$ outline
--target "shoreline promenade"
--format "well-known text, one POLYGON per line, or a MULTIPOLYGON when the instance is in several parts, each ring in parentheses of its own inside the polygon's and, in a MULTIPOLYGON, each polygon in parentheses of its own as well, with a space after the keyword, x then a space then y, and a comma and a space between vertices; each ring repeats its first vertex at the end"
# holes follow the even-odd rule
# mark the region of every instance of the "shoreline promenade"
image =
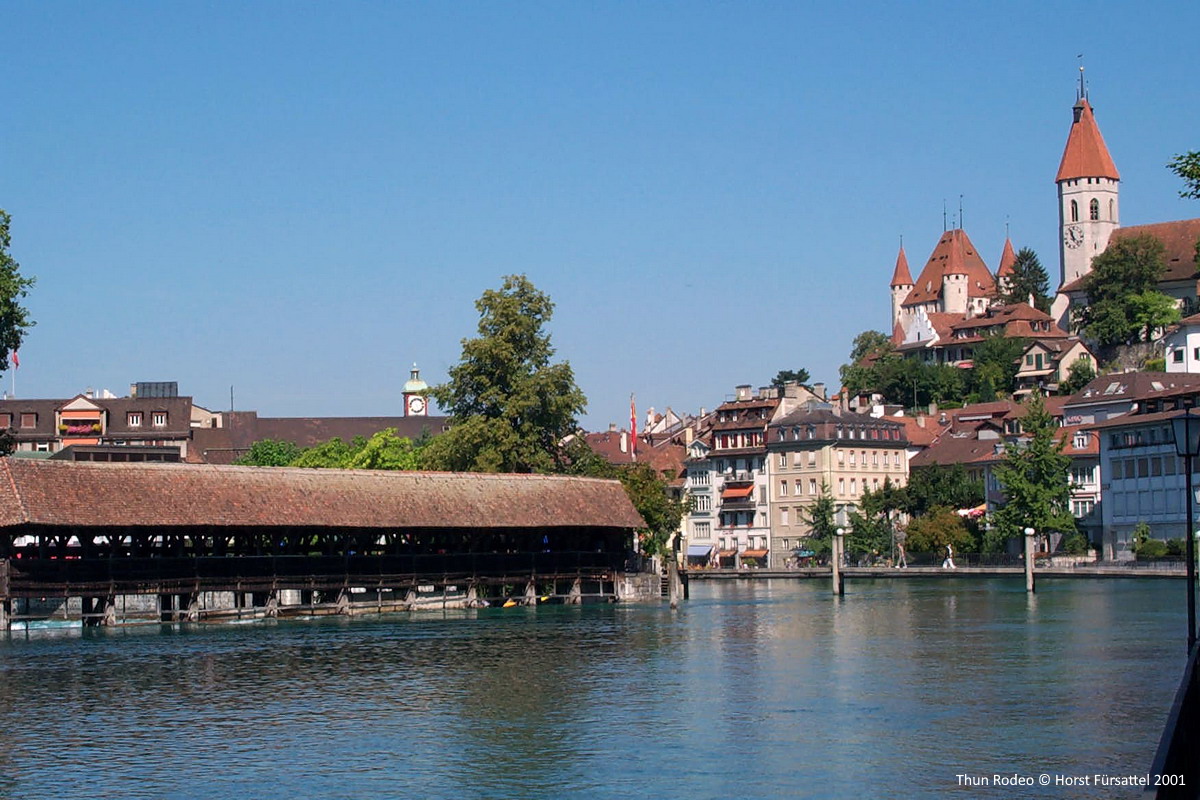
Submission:
MULTIPOLYGON (((911 579, 960 578, 982 576, 1005 576, 1022 577, 1025 573, 1024 566, 962 566, 952 569, 935 566, 910 567, 901 569, 890 567, 865 567, 850 566, 840 568, 844 578, 890 578, 911 579)), ((1186 578, 1186 568, 1181 562, 1167 565, 1143 565, 1133 566, 1109 565, 1055 566, 1035 567, 1035 576, 1042 578, 1186 578)), ((783 579, 830 579, 831 567, 819 567, 782 569, 747 568, 741 569, 727 568, 683 570, 688 580, 783 579)))

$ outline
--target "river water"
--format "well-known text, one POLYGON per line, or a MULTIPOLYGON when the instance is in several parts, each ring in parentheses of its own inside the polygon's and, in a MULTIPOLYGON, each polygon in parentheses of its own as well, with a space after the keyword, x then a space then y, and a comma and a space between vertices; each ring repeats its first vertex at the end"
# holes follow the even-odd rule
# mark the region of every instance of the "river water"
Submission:
POLYGON ((848 581, 846 598, 835 599, 824 581, 693 582, 692 597, 673 613, 665 604, 565 606, 239 624, 19 633, 0 643, 0 798, 653 798, 1142 796, 1131 788, 960 787, 956 776, 1146 774, 1185 660, 1183 584, 1173 580, 1045 580, 1031 599, 1021 579, 848 581))

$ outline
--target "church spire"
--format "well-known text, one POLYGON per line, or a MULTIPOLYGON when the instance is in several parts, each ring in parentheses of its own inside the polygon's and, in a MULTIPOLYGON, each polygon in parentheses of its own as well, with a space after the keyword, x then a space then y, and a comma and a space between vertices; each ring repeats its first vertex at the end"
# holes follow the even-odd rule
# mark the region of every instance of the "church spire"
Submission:
POLYGON ((1120 177, 1094 118, 1093 111, 1088 100, 1081 72, 1079 96, 1073 109, 1074 118, 1055 182, 1085 178, 1107 178, 1118 181, 1120 177))
POLYGON ((913 282, 903 245, 901 244, 893 276, 891 282, 891 287, 906 286, 912 286, 913 282))
POLYGON ((1013 268, 1017 259, 1010 239, 1007 236, 997 270, 997 278, 1002 279, 1010 277, 1013 273, 1013 268))

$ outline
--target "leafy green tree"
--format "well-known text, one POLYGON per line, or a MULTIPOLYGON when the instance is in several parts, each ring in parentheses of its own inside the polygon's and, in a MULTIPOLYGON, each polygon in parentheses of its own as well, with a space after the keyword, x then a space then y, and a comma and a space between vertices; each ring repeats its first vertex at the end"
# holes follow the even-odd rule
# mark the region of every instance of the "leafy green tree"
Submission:
POLYGON ((397 436, 397 428, 388 428, 373 435, 348 458, 346 466, 351 469, 394 470, 416 471, 422 467, 422 449, 418 447, 408 438, 397 436))
POLYGON ((874 366, 877 360, 890 357, 897 358, 894 353, 894 346, 889 336, 879 331, 867 330, 859 334, 854 338, 850 355, 850 363, 841 365, 839 372, 842 383, 853 395, 878 391, 878 376, 874 366))
POLYGON ((1048 313, 1051 306, 1051 299, 1049 295, 1049 278, 1036 253, 1031 248, 1022 248, 1017 254, 1012 273, 1007 279, 1006 290, 1000 293, 1000 301, 1005 304, 1026 303, 1033 297, 1033 304, 1037 309, 1048 313))
POLYGON ((793 382, 802 385, 807 385, 810 379, 810 375, 808 370, 802 368, 798 370, 780 370, 772 381, 772 386, 778 389, 782 389, 786 383, 793 382))
POLYGON ((847 537, 846 545, 848 553, 863 554, 875 556, 891 554, 893 531, 893 514, 901 508, 903 492, 892 484, 889 479, 885 479, 884 483, 879 490, 867 491, 861 496, 858 510, 849 513, 850 531, 847 537))
POLYGON ((1156 331, 1180 320, 1180 311, 1174 298, 1156 290, 1148 290, 1143 292, 1131 295, 1128 299, 1130 320, 1137 325, 1139 330, 1144 332, 1142 338, 1146 341, 1153 341, 1156 331))
MULTIPOLYGON (((0 373, 7 368, 12 354, 19 350, 28 329, 35 324, 29 317, 29 312, 20 302, 35 283, 35 278, 22 276, 19 265, 9 252, 11 241, 9 229, 12 217, 0 208, 0 373)), ((6 431, 0 434, 0 455, 4 455, 14 450, 14 438, 6 431)))
POLYGON ((936 507, 944 505, 957 509, 976 507, 984 502, 984 484, 982 480, 972 479, 962 464, 942 465, 935 464, 912 470, 907 485, 898 491, 900 507, 911 517, 923 516, 936 507))
POLYGON ((1022 419, 1023 437, 1006 445, 1003 461, 996 466, 995 474, 1005 493, 1005 504, 994 512, 994 526, 1004 538, 1020 536, 1026 527, 1032 527, 1042 536, 1056 531, 1067 535, 1076 531, 1076 521, 1069 509, 1070 493, 1070 457, 1063 452, 1067 441, 1056 435, 1057 429, 1052 416, 1047 410, 1040 394, 1035 393, 1025 402, 1026 414, 1022 419))
POLYGON ((668 479, 646 463, 616 465, 609 463, 589 448, 581 437, 575 437, 570 444, 571 461, 568 471, 574 475, 620 480, 631 502, 648 526, 638 531, 641 551, 648 555, 666 555, 672 536, 678 532, 683 518, 690 508, 671 493, 668 479))
POLYGON ((1091 359, 1080 357, 1069 366, 1067 378, 1059 384, 1058 391, 1060 395, 1071 395, 1080 391, 1092 380, 1097 376, 1091 359))
POLYGON ((835 520, 836 507, 828 486, 823 481, 820 494, 812 503, 797 513, 801 522, 809 526, 809 530, 806 540, 806 547, 818 556, 827 555, 831 550, 832 539, 837 527, 835 520))
POLYGON ((996 400, 1000 396, 1010 396, 1015 390, 1016 375, 1020 367, 1020 358, 1027 344, 1027 340, 1019 337, 1008 337, 1001 335, 989 335, 974 347, 972 355, 973 369, 969 371, 968 390, 977 402, 988 402, 996 400))
POLYGON ((341 469, 348 468, 350 458, 365 444, 365 440, 360 438, 353 443, 346 442, 337 436, 322 443, 304 450, 291 462, 290 466, 309 468, 328 468, 341 469))
POLYGON ((908 523, 906 547, 909 553, 920 552, 932 552, 944 555, 946 546, 950 545, 955 552, 972 552, 975 548, 975 538, 963 519, 952 508, 945 506, 934 506, 925 515, 913 519, 908 523))
POLYGON ((1184 181, 1185 187, 1180 192, 1180 197, 1195 199, 1200 199, 1200 151, 1191 151, 1183 154, 1176 155, 1168 165, 1171 170, 1184 181))
POLYGON ((1084 278, 1083 287, 1087 295, 1087 303, 1074 311, 1074 321, 1079 331, 1097 343, 1108 357, 1118 346, 1138 342, 1144 332, 1150 332, 1163 319, 1168 318, 1163 301, 1156 298, 1158 282, 1165 271, 1165 247, 1160 240, 1147 234, 1135 237, 1122 238, 1110 244, 1107 249, 1093 260, 1091 272, 1084 278))
POLYGON ((882 332, 874 330, 867 330, 857 335, 853 340, 850 358, 852 364, 856 364, 870 357, 878 357, 893 352, 895 348, 890 336, 882 332))
POLYGON ((301 449, 293 442, 283 440, 263 439, 253 443, 247 453, 233 463, 240 465, 257 466, 288 466, 301 454, 301 449))
POLYGON ((552 316, 553 302, 523 275, 510 275, 498 290, 487 290, 475 304, 480 316, 477 338, 463 339, 461 362, 450 369, 449 382, 432 388, 431 394, 452 417, 451 430, 431 440, 425 451, 428 464, 434 468, 458 471, 541 473, 560 471, 566 466, 562 442, 577 429, 576 417, 587 404, 567 362, 552 363, 554 351, 544 327, 552 316))

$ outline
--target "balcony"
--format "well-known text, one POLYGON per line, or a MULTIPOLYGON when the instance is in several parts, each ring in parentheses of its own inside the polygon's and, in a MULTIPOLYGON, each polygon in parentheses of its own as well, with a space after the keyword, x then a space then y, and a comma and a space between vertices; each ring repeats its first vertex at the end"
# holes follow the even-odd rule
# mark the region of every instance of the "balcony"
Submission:
POLYGON ((63 423, 58 426, 58 431, 61 436, 70 437, 80 437, 78 436, 91 437, 98 436, 102 431, 102 425, 98 422, 73 421, 69 423, 63 423))

